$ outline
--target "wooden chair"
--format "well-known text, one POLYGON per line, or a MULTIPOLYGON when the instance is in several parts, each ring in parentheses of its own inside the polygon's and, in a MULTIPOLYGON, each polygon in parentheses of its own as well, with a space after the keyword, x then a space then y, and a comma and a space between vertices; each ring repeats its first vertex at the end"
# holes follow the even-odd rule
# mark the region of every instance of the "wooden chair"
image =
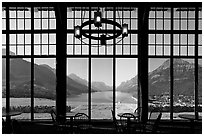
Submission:
POLYGON ((77 113, 74 118, 75 133, 83 133, 81 134, 86 133, 90 133, 92 126, 90 123, 89 118, 89 116, 87 114, 83 113, 77 113))
POLYGON ((6 123, 4 119, 2 117, 2 134, 6 134, 6 123))
POLYGON ((161 110, 158 111, 157 109, 153 109, 150 113, 149 118, 147 122, 144 126, 143 132, 146 133, 157 133, 157 132, 159 125, 162 115, 162 114, 161 110), (153 121, 153 118, 154 120, 156 115, 156 120, 153 121))
POLYGON ((137 107, 139 108, 135 109, 134 114, 137 114, 136 118, 136 122, 137 120, 139 122, 141 118, 141 113, 142 107, 137 107))
POLYGON ((50 113, 52 118, 53 124, 55 127, 57 131, 58 132, 63 133, 67 132, 65 133, 69 132, 69 127, 66 123, 62 123, 62 122, 56 120, 56 114, 54 110, 50 110, 52 111, 50 113))
POLYGON ((120 122, 122 123, 123 127, 123 131, 126 133, 132 133, 135 128, 135 126, 133 122, 135 122, 135 121, 137 117, 131 113, 123 113, 120 117, 120 122))
POLYGON ((119 120, 118 122, 116 118, 115 118, 113 110, 111 110, 113 121, 113 125, 115 129, 115 132, 118 133, 120 133, 118 134, 125 132, 123 130, 123 126, 121 122, 119 120))

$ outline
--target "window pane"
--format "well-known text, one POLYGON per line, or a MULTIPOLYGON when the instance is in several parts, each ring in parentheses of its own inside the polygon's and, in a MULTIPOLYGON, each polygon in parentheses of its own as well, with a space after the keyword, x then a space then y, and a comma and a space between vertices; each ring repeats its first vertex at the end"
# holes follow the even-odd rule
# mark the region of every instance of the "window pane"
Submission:
POLYGON ((198 111, 199 115, 202 115, 202 59, 198 59, 198 111))
POLYGON ((116 109, 116 118, 120 118, 117 115, 118 113, 133 112, 138 106, 137 100, 138 98, 137 93, 138 95, 138 85, 137 81, 138 76, 136 75, 138 74, 137 69, 137 59, 133 58, 120 58, 116 59, 116 87, 117 85, 116 92, 116 109))
POLYGON ((170 79, 170 61, 169 59, 161 58, 163 59, 151 58, 149 60, 149 86, 148 84, 149 90, 149 104, 148 102, 149 108, 148 106, 149 113, 152 109, 157 108, 161 108, 163 111, 162 115, 162 119, 170 119, 170 79))
POLYGON ((56 69, 55 62, 56 60, 52 58, 37 58, 33 60, 35 64, 34 69, 34 118, 37 119, 50 119, 50 113, 51 109, 55 108, 56 102, 56 82, 55 67, 56 69))
POLYGON ((93 58, 91 64, 92 64, 91 69, 91 77, 92 81, 91 88, 92 86, 91 101, 91 118, 94 119, 111 119, 112 115, 110 111, 112 109, 113 101, 113 92, 112 88, 113 84, 113 66, 112 68, 113 63, 113 59, 107 58, 108 59, 102 58, 93 58))
POLYGON ((12 117, 13 120, 13 118, 18 119, 29 119, 32 117, 30 116, 31 108, 30 110, 31 104, 31 94, 30 90, 31 88, 30 84, 31 78, 31 65, 30 61, 32 60, 28 59, 18 58, 19 59, 14 59, 10 60, 10 105, 11 111, 15 111, 22 112, 22 114, 17 116, 12 117))
POLYGON ((178 116, 179 113, 185 113, 183 112, 194 114, 194 109, 195 105, 194 98, 195 82, 194 63, 194 59, 184 59, 180 58, 178 59, 174 59, 173 64, 174 64, 173 68, 174 66, 174 83, 173 92, 174 96, 173 101, 174 109, 173 107, 174 117, 176 119, 180 119, 178 116))
POLYGON ((88 116, 88 61, 89 63, 88 59, 84 58, 68 58, 67 61, 67 100, 67 112, 71 110, 71 111, 76 112, 86 113, 88 116))

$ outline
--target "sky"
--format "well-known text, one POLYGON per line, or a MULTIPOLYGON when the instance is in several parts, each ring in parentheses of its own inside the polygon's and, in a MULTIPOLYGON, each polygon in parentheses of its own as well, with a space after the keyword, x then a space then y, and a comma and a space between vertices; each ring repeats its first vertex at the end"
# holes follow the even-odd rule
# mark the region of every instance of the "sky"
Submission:
MULTIPOLYGON (((109 58, 93 58, 91 63, 92 64, 91 69, 92 77, 92 81, 98 81, 103 82, 110 86, 114 85, 113 84, 113 59, 109 58)), ((121 82, 128 80, 132 78, 137 75, 137 66, 136 68, 137 59, 131 59, 116 59, 116 86, 120 85, 121 82)), ((88 59, 75 59, 71 58, 66 61, 68 61, 67 64, 67 74, 75 73, 75 74, 84 79, 88 80, 88 59)))

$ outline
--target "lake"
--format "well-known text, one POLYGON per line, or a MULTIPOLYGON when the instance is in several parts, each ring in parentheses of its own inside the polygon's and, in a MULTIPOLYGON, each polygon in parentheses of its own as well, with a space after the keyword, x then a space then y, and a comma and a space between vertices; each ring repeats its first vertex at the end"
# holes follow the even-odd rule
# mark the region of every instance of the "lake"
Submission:
MULTIPOLYGON (((111 110, 113 106, 113 101, 112 103, 113 97, 113 92, 109 91, 104 91, 106 92, 95 92, 91 94, 91 108, 92 110, 91 115, 93 119, 109 119, 112 117, 111 113, 110 109, 111 110)), ((122 112, 133 112, 137 107, 137 99, 133 98, 131 94, 126 93, 122 92, 116 92, 116 114, 122 112)), ((67 105, 72 107, 72 111, 78 112, 82 112, 87 113, 88 111, 88 94, 83 94, 73 97, 68 97, 67 100, 67 105)), ((31 100, 30 98, 10 98, 10 106, 15 106, 13 107, 22 106, 30 106, 31 100)), ((55 106, 55 100, 53 100, 42 98, 34 98, 34 106, 55 106)), ((50 118, 50 114, 48 113, 34 113, 35 119, 45 119, 50 118)), ((24 113, 20 115, 15 117, 15 118, 22 119, 30 119, 30 113, 24 113)), ((2 97, 2 106, 5 107, 6 103, 6 99, 2 97)))

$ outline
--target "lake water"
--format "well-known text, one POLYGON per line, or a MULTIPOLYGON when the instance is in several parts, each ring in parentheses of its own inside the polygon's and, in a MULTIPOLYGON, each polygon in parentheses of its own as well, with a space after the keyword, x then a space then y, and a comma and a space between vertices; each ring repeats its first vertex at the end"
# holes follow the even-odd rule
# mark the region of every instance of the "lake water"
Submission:
MULTIPOLYGON (((91 94, 91 108, 92 110, 91 115, 93 119, 109 119, 112 117, 111 110, 113 106, 113 92, 109 91, 105 91, 107 92, 95 92, 91 94)), ((137 107, 137 99, 133 98, 130 94, 122 92, 116 92, 116 114, 122 112, 133 112, 137 107)), ((81 94, 81 95, 73 97, 68 97, 67 100, 67 105, 72 107, 72 111, 78 112, 82 112, 87 113, 88 111, 88 94, 81 94)), ((10 105, 13 106, 30 106, 31 100, 30 98, 10 98, 10 105)), ((34 98, 34 105, 37 106, 55 106, 55 100, 46 99, 42 98, 34 98)), ((48 113, 34 113, 35 119, 41 119, 41 118, 45 119, 50 118, 50 114, 48 113)), ((22 119, 30 119, 30 114, 28 113, 24 113, 20 115, 15 117, 15 118, 22 119)), ((2 106, 5 107, 6 103, 6 99, 2 97, 2 106)))

